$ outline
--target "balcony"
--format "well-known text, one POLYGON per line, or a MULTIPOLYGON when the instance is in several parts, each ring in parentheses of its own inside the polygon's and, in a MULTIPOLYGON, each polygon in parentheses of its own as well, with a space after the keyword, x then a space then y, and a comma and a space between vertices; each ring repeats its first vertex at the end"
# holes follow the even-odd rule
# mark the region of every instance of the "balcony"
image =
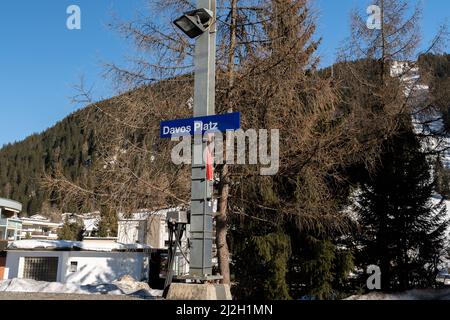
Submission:
POLYGON ((22 221, 17 218, 17 215, 22 211, 22 205, 18 202, 12 200, 0 198, 0 240, 16 240, 20 239, 20 235, 22 227, 22 221))
POLYGON ((0 219, 0 226, 2 227, 6 227, 9 229, 22 229, 22 222, 18 219, 12 218, 10 219, 0 219))
POLYGON ((19 220, 15 218, 10 218, 12 219, 0 219, 0 240, 14 241, 20 239, 20 237, 22 226, 22 222, 19 220))

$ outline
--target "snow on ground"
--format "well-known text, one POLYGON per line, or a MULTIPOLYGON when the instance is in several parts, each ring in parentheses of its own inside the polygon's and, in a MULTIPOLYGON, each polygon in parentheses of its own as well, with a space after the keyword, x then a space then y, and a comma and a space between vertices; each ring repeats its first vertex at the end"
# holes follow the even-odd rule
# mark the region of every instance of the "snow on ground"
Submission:
POLYGON ((76 241, 54 240, 20 240, 12 242, 8 245, 8 249, 26 250, 35 249, 76 249, 88 251, 97 251, 108 252, 120 250, 128 250, 147 249, 151 249, 151 246, 147 245, 137 244, 107 243, 101 244, 98 243, 94 244, 83 242, 76 241))
POLYGON ((73 294, 86 294, 93 295, 97 294, 108 295, 119 295, 136 296, 145 299, 156 299, 162 296, 162 290, 151 289, 146 283, 136 281, 129 277, 125 277, 120 280, 109 284, 91 285, 66 284, 54 282, 44 282, 27 279, 12 279, 0 281, 0 292, 11 292, 34 293, 50 293, 73 294))
MULTIPOLYGON (((450 221, 450 200, 443 200, 445 207, 446 205, 446 210, 447 214, 446 219, 449 219, 450 221)), ((431 199, 431 200, 433 204, 437 204, 441 202, 442 200, 442 196, 438 194, 435 194, 431 199)))
POLYGON ((362 295, 357 295, 346 298, 345 300, 450 300, 450 289, 416 289, 398 293, 391 293, 391 294, 379 292, 372 292, 368 294, 362 295))

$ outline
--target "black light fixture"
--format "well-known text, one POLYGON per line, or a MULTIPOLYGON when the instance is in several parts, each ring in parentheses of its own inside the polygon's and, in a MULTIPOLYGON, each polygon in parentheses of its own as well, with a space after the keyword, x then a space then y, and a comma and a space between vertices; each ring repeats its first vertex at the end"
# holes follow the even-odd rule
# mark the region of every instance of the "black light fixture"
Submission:
POLYGON ((188 36, 191 38, 195 38, 201 35, 208 30, 210 26, 214 16, 213 12, 205 8, 201 8, 196 10, 185 13, 184 15, 174 21, 175 25, 188 36))

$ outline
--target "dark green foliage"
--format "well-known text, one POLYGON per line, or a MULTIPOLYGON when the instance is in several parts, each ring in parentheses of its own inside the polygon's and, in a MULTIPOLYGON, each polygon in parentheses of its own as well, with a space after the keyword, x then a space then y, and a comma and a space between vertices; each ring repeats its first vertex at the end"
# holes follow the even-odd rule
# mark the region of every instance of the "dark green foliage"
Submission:
POLYGON ((418 61, 420 70, 423 76, 427 76, 427 73, 432 73, 433 78, 444 79, 450 77, 450 54, 443 54, 441 55, 437 54, 426 54, 420 56, 418 61))
POLYGON ((449 223, 445 220, 445 207, 442 202, 437 204, 430 202, 433 195, 434 184, 430 172, 430 164, 424 153, 420 151, 420 145, 416 138, 411 130, 405 130, 401 134, 387 142, 381 157, 381 169, 363 185, 358 207, 362 232, 361 244, 365 247, 359 261, 364 262, 360 265, 363 270, 370 264, 378 265, 381 269, 382 275, 382 290, 403 290, 415 287, 427 287, 433 284, 437 265, 442 255, 443 247, 445 243, 445 231, 449 223))
POLYGON ((118 225, 118 221, 116 212, 109 207, 107 206, 102 206, 100 213, 100 220, 98 226, 98 231, 96 232, 96 236, 103 237, 116 237, 117 235, 118 225))
POLYGON ((348 282, 349 273, 354 269, 353 258, 351 252, 337 246, 328 240, 320 240, 310 236, 303 236, 298 234, 294 235, 296 243, 293 239, 293 254, 290 261, 289 283, 291 287, 291 294, 295 299, 299 299, 305 296, 316 299, 334 299, 339 298, 341 293, 345 288, 348 282))
POLYGON ((72 211, 76 211, 80 208, 72 207, 63 208, 52 195, 47 193, 41 186, 42 177, 44 173, 52 173, 57 167, 61 168, 64 174, 75 182, 89 183, 89 168, 95 156, 94 128, 88 128, 84 126, 85 120, 88 115, 93 116, 92 107, 89 107, 71 115, 51 128, 41 134, 35 134, 20 142, 4 146, 0 151, 0 196, 13 199, 22 203, 24 213, 30 215, 42 212, 44 203, 49 202, 50 207, 72 211))
MULTIPOLYGON (((298 299, 305 295, 320 298, 337 298, 349 288, 348 275, 353 269, 353 254, 335 239, 341 237, 335 215, 320 221, 320 217, 336 212, 345 205, 350 188, 346 181, 358 182, 369 177, 364 164, 356 169, 343 168, 349 179, 339 183, 327 176, 328 185, 319 184, 311 170, 303 172, 304 157, 296 156, 291 160, 291 167, 272 178, 256 179, 246 176, 245 181, 236 181, 232 188, 243 200, 233 210, 241 214, 232 214, 230 237, 234 277, 238 285, 234 289, 236 297, 246 299, 298 299), (316 194, 322 191, 337 204, 328 207, 316 194), (293 222, 292 216, 303 217, 293 222), (312 215, 311 211, 318 211, 319 215, 312 215)), ((409 134, 387 145, 382 158, 382 170, 366 182, 364 190, 365 199, 362 225, 364 233, 361 240, 367 247, 357 258, 358 266, 365 267, 369 264, 384 264, 389 288, 400 288, 400 274, 407 273, 409 285, 425 286, 432 282, 434 270, 442 245, 442 234, 447 224, 441 222, 442 208, 428 204, 433 189, 425 157, 417 151, 418 142, 409 134), (407 239, 407 248, 418 248, 421 257, 406 262, 401 260, 405 245, 401 246, 402 239, 407 239), (394 212, 394 220, 387 219, 388 212, 394 212), (400 205, 401 210, 392 210, 400 205)), ((23 202, 26 214, 39 213, 44 206, 68 211, 101 210, 98 236, 114 236, 117 232, 117 220, 108 207, 82 208, 76 205, 65 206, 39 188, 43 172, 50 173, 59 166, 65 175, 75 183, 90 184, 89 172, 96 160, 96 136, 100 134, 94 126, 95 120, 85 121, 89 117, 95 117, 95 112, 89 107, 70 116, 42 134, 31 136, 22 142, 6 146, 0 152, 0 197, 7 197, 23 202)), ((356 99, 358 104, 370 108, 376 115, 380 105, 369 91, 353 98, 354 88, 360 85, 346 79, 348 63, 339 63, 333 68, 334 79, 346 83, 341 95, 356 99)), ((450 129, 449 109, 445 107, 446 98, 442 94, 448 78, 448 56, 438 57, 439 62, 430 62, 439 81, 432 85, 432 90, 450 129)), ((364 123, 365 132, 358 132, 355 138, 368 143, 383 132, 380 122, 355 118, 364 123)), ((83 228, 81 224, 66 222, 59 235, 62 240, 78 240, 82 238, 83 228)), ((436 189, 444 195, 448 194, 448 172, 439 166, 436 189)), ((369 59, 351 63, 354 68, 368 70, 368 74, 376 74, 377 64, 369 59)), ((351 105, 343 104, 337 114, 336 121, 351 110, 351 105)), ((146 132, 136 131, 133 140, 147 140, 146 132)), ((332 70, 324 70, 323 77, 328 77, 332 70)), ((431 56, 421 62, 436 61, 431 56)))
POLYGON ((446 133, 450 132, 450 54, 436 55, 430 54, 420 56, 419 61, 419 67, 423 78, 429 79, 431 102, 434 105, 441 111, 446 133))
POLYGON ((83 240, 84 228, 82 221, 77 220, 76 222, 70 222, 68 218, 64 223, 61 229, 58 230, 58 239, 60 240, 75 241, 81 241, 83 240))
POLYGON ((235 288, 234 294, 241 299, 256 300, 262 300, 266 299, 273 300, 285 300, 290 299, 288 283, 287 285, 286 278, 288 270, 288 262, 291 251, 291 246, 289 237, 285 234, 281 233, 271 233, 263 236, 254 236, 246 239, 236 247, 235 274, 238 284, 235 288))
POLYGON ((445 198, 448 199, 450 196, 450 170, 444 167, 443 165, 440 157, 437 157, 434 166, 434 173, 436 181, 436 192, 441 195, 445 198))

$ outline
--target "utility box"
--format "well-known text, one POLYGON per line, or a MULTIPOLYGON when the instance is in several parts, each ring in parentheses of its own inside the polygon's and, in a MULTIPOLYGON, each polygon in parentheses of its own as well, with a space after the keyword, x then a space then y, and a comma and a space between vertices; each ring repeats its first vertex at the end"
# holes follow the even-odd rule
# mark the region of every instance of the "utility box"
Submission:
POLYGON ((167 217, 167 222, 172 223, 185 224, 189 224, 190 222, 189 215, 187 211, 182 211, 176 210, 178 211, 174 211, 168 212, 167 217))

